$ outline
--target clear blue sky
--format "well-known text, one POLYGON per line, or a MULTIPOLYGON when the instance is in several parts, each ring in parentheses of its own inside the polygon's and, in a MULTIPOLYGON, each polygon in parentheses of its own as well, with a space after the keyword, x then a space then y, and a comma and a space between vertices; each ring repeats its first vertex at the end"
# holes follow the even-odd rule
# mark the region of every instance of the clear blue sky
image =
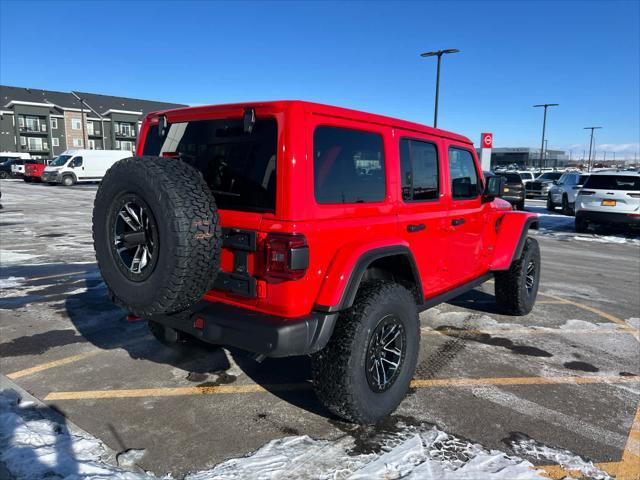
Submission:
POLYGON ((194 104, 276 99, 305 99, 355 108, 432 124, 436 60, 419 58, 419 52, 442 48, 459 48, 461 53, 443 58, 439 126, 465 134, 478 143, 480 131, 494 131, 495 146, 539 146, 543 111, 530 105, 552 101, 562 105, 549 113, 548 131, 549 147, 571 148, 580 155, 589 137, 583 126, 602 125, 597 137, 598 148, 633 155, 640 141, 640 1, 509 2, 505 1, 439 2, 251 3, 130 1, 122 2, 13 2, 0 0, 0 81, 4 84, 66 91, 75 90, 194 104))

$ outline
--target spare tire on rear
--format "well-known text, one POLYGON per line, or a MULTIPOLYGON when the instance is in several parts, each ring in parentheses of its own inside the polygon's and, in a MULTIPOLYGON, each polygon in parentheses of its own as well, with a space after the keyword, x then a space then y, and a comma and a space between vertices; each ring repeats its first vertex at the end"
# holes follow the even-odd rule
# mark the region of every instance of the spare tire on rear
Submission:
POLYGON ((216 204, 210 189, 198 170, 182 161, 174 158, 146 157, 134 157, 121 160, 110 168, 102 180, 95 199, 93 215, 93 234, 96 256, 102 276, 115 303, 135 315, 147 318, 155 315, 175 313, 187 309, 198 301, 211 286, 218 272, 221 246, 221 237, 216 204))

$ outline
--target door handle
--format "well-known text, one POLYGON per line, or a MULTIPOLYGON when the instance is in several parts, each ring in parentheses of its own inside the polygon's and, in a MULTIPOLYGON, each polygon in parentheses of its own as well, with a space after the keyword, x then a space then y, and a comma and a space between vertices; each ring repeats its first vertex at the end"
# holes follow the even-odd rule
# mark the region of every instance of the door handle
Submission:
POLYGON ((465 219, 463 218, 455 218, 457 219, 452 219, 451 223, 454 227, 455 226, 461 225, 465 223, 465 219))
POLYGON ((424 224, 420 223, 422 224, 408 224, 406 228, 409 233, 413 233, 418 232, 425 229, 426 228, 424 224))

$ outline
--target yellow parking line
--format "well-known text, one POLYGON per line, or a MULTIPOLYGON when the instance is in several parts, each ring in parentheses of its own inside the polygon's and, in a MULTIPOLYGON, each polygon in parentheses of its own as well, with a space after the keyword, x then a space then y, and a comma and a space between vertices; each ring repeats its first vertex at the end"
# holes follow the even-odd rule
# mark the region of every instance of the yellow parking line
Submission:
POLYGON ((57 360, 41 364, 36 366, 11 373, 6 376, 10 379, 13 380, 56 367, 69 364, 95 355, 101 352, 103 350, 95 350, 90 352, 70 356, 57 360))
POLYGON ((71 276, 82 274, 89 273, 89 271, 75 271, 77 272, 72 272, 53 275, 39 277, 31 278, 27 279, 30 281, 37 281, 49 279, 62 277, 71 276))
POLYGON ((592 334, 634 334, 633 328, 618 328, 568 329, 559 329, 541 327, 537 328, 530 328, 524 327, 520 328, 500 329, 454 329, 450 328, 436 329, 429 327, 422 327, 420 331, 424 334, 437 334, 451 336, 484 335, 496 335, 523 334, 527 335, 536 334, 592 334))
MULTIPOLYGON (((311 383, 289 383, 285 384, 259 385, 255 384, 243 385, 225 385, 215 386, 189 387, 106 390, 74 391, 50 392, 44 399, 45 401, 66 400, 120 398, 162 397, 200 395, 247 393, 256 393, 307 390, 311 388, 311 383)), ((487 385, 533 385, 556 384, 592 384, 615 383, 635 383, 640 382, 640 377, 612 376, 566 376, 562 377, 513 377, 446 379, 414 379, 410 385, 415 388, 438 388, 487 385)))

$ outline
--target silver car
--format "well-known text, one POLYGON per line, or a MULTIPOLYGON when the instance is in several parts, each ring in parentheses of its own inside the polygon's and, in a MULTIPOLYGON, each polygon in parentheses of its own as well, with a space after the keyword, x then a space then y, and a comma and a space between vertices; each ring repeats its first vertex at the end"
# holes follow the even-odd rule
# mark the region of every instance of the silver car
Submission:
POLYGON ((574 172, 566 172, 556 181, 550 189, 547 198, 547 210, 554 211, 558 205, 562 208, 562 213, 566 215, 573 215, 575 207, 575 201, 579 190, 584 184, 589 177, 590 173, 574 172))
POLYGON ((607 171, 603 172, 592 173, 578 193, 575 204, 575 227, 577 232, 586 232, 590 224, 616 224, 635 227, 640 227, 640 171, 607 171))

